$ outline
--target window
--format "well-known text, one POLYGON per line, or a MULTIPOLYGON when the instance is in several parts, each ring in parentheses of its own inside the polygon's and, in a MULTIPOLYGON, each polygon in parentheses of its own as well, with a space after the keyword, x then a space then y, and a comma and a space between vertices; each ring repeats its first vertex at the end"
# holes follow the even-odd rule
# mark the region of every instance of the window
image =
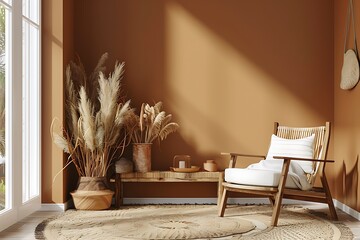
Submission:
POLYGON ((6 224, 1 224, 0 231, 39 208, 41 203, 40 194, 40 32, 40 0, 0 0, 0 220, 6 219, 6 224))
POLYGON ((33 161, 33 159, 39 159, 40 154, 39 149, 40 144, 39 139, 40 105, 39 101, 40 89, 39 81, 40 67, 39 57, 40 53, 39 36, 40 31, 39 20, 39 10, 38 1, 30 0, 23 0, 22 33, 22 100, 22 117, 23 127, 22 135, 23 142, 22 146, 23 150, 22 164, 23 178, 23 202, 27 201, 33 197, 39 195, 39 178, 40 174, 39 169, 39 161, 33 161))
MULTIPOLYGON (((11 12, 9 9, 9 5, 5 4, 1 4, 0 7, 0 210, 5 209, 6 203, 8 204, 7 197, 6 186, 6 174, 6 168, 7 164, 5 164, 6 160, 6 130, 5 132, 6 126, 6 98, 8 97, 6 93, 7 82, 9 78, 10 74, 9 70, 10 54, 10 35, 11 33, 10 28, 11 12)), ((5 1, 8 3, 11 1, 5 1)))

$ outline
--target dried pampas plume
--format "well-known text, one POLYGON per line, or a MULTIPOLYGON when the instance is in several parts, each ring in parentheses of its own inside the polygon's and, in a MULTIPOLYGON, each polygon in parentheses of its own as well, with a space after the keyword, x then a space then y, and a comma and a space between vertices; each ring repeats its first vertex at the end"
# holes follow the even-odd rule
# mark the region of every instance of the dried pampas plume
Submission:
POLYGON ((162 102, 158 102, 153 107, 146 103, 143 103, 141 107, 140 113, 138 116, 133 112, 129 112, 131 116, 129 118, 127 128, 131 135, 132 141, 136 143, 152 143, 156 138, 160 141, 164 140, 171 133, 175 132, 180 126, 176 123, 171 121, 172 115, 170 114, 166 115, 166 111, 161 111, 162 106, 162 102))
POLYGON ((65 152, 69 154, 69 162, 65 165, 67 166, 72 162, 80 176, 98 177, 105 176, 112 161, 116 158, 120 158, 123 153, 125 146, 129 144, 130 140, 128 129, 124 126, 128 126, 134 111, 130 106, 130 101, 125 102, 121 101, 120 95, 121 91, 121 82, 124 72, 124 63, 120 63, 116 62, 114 70, 107 78, 104 73, 105 69, 104 63, 108 57, 108 53, 104 53, 100 58, 92 74, 87 77, 83 65, 79 59, 79 63, 71 62, 66 69, 66 87, 65 91, 66 103, 66 121, 65 128, 59 133, 52 131, 52 138, 55 144, 65 152))

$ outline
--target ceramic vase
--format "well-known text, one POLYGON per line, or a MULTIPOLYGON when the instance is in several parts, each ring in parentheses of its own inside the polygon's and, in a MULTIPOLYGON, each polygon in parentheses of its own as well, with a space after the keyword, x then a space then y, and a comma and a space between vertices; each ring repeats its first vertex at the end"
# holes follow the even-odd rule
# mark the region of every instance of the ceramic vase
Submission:
POLYGON ((151 151, 152 143, 137 143, 133 144, 133 159, 135 167, 135 171, 140 172, 147 172, 151 171, 151 151))

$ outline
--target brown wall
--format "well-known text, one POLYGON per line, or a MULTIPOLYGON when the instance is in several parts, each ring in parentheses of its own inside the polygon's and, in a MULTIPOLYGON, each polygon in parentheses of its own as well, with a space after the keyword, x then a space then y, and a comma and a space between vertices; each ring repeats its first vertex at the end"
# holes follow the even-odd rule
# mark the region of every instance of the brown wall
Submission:
MULTIPOLYGON (((53 117, 63 118, 63 103, 62 86, 64 68, 75 52, 79 55, 88 71, 92 69, 103 52, 110 52, 109 69, 113 69, 115 59, 126 62, 126 71, 123 86, 124 92, 137 109, 142 102, 164 101, 165 111, 172 113, 182 128, 159 145, 153 145, 153 169, 166 170, 170 167, 174 154, 191 154, 194 165, 200 165, 207 159, 215 159, 221 167, 225 167, 228 162, 220 157, 219 152, 236 151, 251 153, 266 153, 274 120, 287 125, 315 125, 334 120, 334 72, 334 41, 334 16, 333 1, 325 0, 314 1, 310 0, 296 1, 283 0, 265 1, 258 0, 248 1, 229 0, 225 2, 220 0, 160 0, 156 1, 140 0, 109 0, 105 2, 96 0, 43 1, 43 192, 43 202, 63 202, 67 199, 65 195, 76 181, 76 177, 70 173, 61 174, 51 185, 54 175, 62 168, 62 154, 51 142, 48 132, 53 117)), ((192 184, 134 184, 125 186, 125 197, 210 197, 216 195, 216 184, 192 184)), ((242 165, 247 165, 250 161, 246 158, 242 165)))
MULTIPOLYGON (((336 0, 334 3, 334 89, 335 87, 334 95, 335 103, 334 107, 335 111, 335 125, 334 144, 335 148, 334 155, 336 162, 334 170, 336 180, 334 188, 334 197, 341 202, 360 212, 359 172, 360 136, 360 108, 358 107, 360 100, 360 87, 358 86, 349 91, 340 90, 340 80, 344 49, 345 24, 348 1, 336 0)), ((359 37, 360 27, 359 25, 360 21, 360 6, 358 1, 354 1, 356 21, 356 30, 359 37)), ((349 38, 348 46, 354 48, 353 39, 353 32, 351 27, 351 35, 349 38)))
MULTIPOLYGON (((222 161, 219 153, 226 151, 238 151, 252 153, 266 153, 274 120, 287 125, 313 125, 322 124, 327 120, 333 121, 333 107, 334 101, 333 90, 333 1, 326 0, 316 1, 309 0, 301 1, 278 0, 274 1, 200 0, 159 1, 137 0, 109 0, 105 3, 95 0, 77 0, 75 4, 75 49, 88 69, 92 69, 103 52, 108 51, 111 57, 109 66, 111 70, 115 59, 126 61, 126 73, 123 82, 123 90, 132 101, 133 106, 138 108, 142 102, 164 101, 165 110, 172 113, 181 126, 179 132, 171 136, 159 146, 153 146, 153 169, 165 170, 170 168, 174 154, 190 154, 193 158, 194 164, 199 165, 207 159, 216 159, 222 167, 226 167, 226 161, 222 161)), ((128 185, 125 194, 129 196, 206 196, 215 194, 215 185, 208 187, 198 186, 193 184, 181 186, 160 185, 148 187, 141 184, 136 186, 128 185)))

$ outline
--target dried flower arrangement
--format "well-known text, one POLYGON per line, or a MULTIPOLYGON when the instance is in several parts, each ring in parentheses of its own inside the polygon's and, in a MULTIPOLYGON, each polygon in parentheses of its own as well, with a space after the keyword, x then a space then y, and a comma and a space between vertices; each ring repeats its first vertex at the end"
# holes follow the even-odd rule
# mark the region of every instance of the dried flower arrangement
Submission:
POLYGON ((162 102, 158 102, 153 107, 146 103, 143 103, 141 107, 140 114, 138 115, 131 111, 127 127, 131 135, 132 143, 152 143, 156 138, 160 141, 164 140, 169 134, 175 132, 180 126, 176 123, 171 121, 172 115, 170 114, 166 115, 166 111, 161 111, 162 106, 162 102))
POLYGON ((104 63, 108 57, 108 53, 104 53, 100 59, 92 74, 88 78, 80 59, 78 63, 72 62, 67 66, 66 73, 65 108, 66 126, 62 129, 60 134, 52 131, 53 142, 65 152, 69 154, 68 162, 64 168, 73 163, 79 176, 94 177, 101 177, 105 176, 115 156, 119 158, 123 153, 125 146, 128 145, 131 139, 127 130, 127 122, 133 115, 134 110, 130 106, 130 100, 126 102, 120 95, 121 91, 121 81, 124 71, 124 63, 120 63, 116 62, 114 71, 106 78, 103 72, 105 71, 104 63))

